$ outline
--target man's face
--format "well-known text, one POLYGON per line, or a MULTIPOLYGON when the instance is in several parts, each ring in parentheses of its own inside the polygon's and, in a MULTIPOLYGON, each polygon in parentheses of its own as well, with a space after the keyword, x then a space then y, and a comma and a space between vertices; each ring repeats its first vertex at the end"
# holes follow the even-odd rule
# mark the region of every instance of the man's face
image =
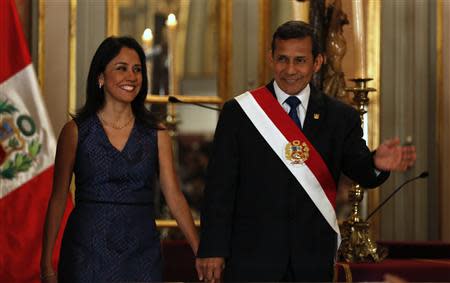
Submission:
POLYGON ((275 43, 276 47, 270 59, 270 63, 273 69, 274 74, 274 78, 280 88, 286 93, 290 95, 295 95, 305 88, 312 78, 313 74, 319 70, 323 61, 323 57, 319 54, 314 60, 312 52, 312 41, 311 37, 307 37, 300 39, 293 39, 283 40, 277 39, 275 43))

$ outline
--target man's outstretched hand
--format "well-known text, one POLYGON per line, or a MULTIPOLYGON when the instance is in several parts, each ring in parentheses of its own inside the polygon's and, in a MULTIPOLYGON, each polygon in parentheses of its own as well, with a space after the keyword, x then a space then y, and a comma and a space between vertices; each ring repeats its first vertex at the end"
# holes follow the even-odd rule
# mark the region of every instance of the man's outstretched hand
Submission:
POLYGON ((416 152, 415 147, 410 145, 406 146, 401 146, 398 138, 385 140, 377 149, 374 156, 374 162, 375 166, 378 170, 385 171, 404 171, 410 167, 413 166, 416 160, 416 152))

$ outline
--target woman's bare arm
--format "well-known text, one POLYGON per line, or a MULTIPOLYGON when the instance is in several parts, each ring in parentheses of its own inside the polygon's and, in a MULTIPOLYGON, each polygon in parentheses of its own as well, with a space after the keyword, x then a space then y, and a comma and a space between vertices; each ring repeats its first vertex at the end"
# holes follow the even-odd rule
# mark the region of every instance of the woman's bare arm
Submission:
POLYGON ((173 162, 173 152, 171 139, 166 130, 160 130, 158 133, 158 147, 159 155, 160 179, 164 196, 167 203, 172 214, 176 220, 181 230, 184 234, 194 253, 197 254, 199 240, 197 231, 195 227, 190 209, 184 196, 180 189, 173 162))
POLYGON ((76 153, 78 132, 77 127, 74 121, 69 121, 63 128, 58 139, 54 168, 53 183, 52 191, 48 206, 44 227, 43 244, 41 259, 41 274, 43 276, 54 273, 54 270, 52 264, 52 254, 62 218, 65 210, 72 176, 76 153))

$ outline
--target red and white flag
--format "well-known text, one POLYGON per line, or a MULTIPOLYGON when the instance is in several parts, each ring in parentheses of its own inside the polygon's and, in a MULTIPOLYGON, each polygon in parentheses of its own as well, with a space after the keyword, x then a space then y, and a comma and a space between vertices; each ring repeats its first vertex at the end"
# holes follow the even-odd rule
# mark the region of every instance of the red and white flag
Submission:
MULTIPOLYGON (((16 9, 14 0, 0 0, 0 137, 0 282, 39 282, 39 264, 42 242, 43 227, 46 210, 51 191, 53 174, 53 167, 56 143, 53 131, 40 92, 35 73, 16 9)), ((55 250, 54 262, 59 252, 59 240, 55 250)), ((69 210, 73 204, 68 200, 69 210)))

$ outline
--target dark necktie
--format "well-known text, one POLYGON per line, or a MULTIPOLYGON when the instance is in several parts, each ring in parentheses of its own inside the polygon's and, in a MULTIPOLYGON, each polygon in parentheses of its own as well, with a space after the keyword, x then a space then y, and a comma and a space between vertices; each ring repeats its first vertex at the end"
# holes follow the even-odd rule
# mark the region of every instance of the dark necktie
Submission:
POLYGON ((301 101, 295 96, 289 96, 285 101, 290 107, 289 115, 294 122, 295 122, 299 129, 301 129, 301 123, 298 114, 297 108, 301 103, 301 101))

